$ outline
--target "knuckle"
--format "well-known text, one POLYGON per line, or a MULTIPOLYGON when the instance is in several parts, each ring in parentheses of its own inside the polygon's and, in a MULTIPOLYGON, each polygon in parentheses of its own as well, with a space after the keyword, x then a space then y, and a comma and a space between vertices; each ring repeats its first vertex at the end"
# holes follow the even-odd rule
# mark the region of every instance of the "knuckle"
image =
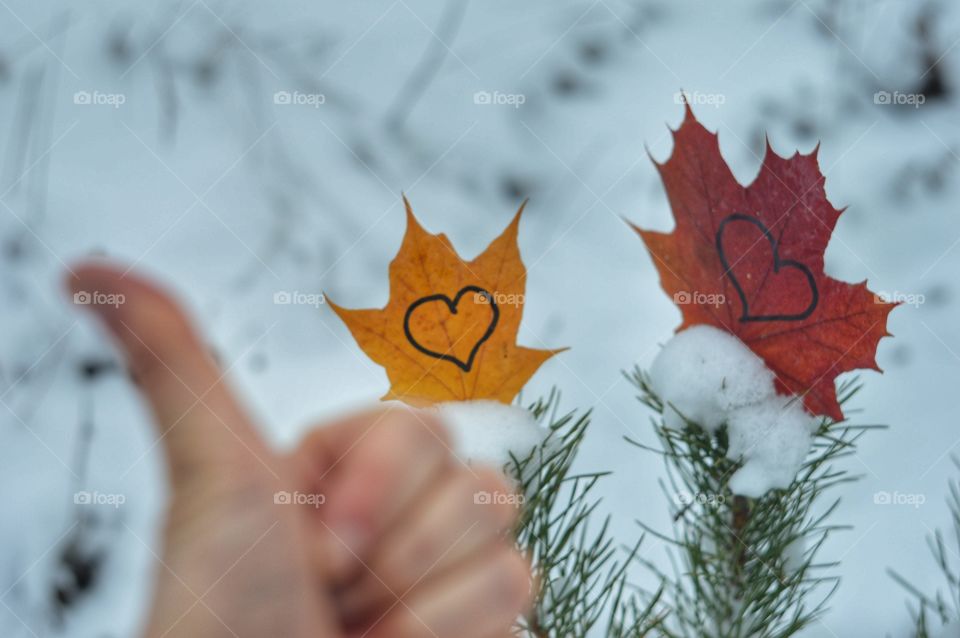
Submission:
POLYGON ((479 467, 475 470, 477 478, 478 486, 481 489, 507 494, 511 494, 515 493, 514 486, 511 484, 503 473, 489 467, 479 467))
POLYGON ((444 453, 450 446, 449 433, 436 414, 427 410, 415 410, 403 408, 391 410, 384 419, 382 431, 385 436, 405 446, 415 447, 420 454, 425 451, 437 454, 444 453))
POLYGON ((429 434, 436 440, 441 443, 446 447, 451 444, 450 434, 447 427, 437 413, 433 411, 421 410, 417 412, 421 425, 425 430, 429 434))
POLYGON ((186 341, 194 341, 194 336, 190 322, 176 301, 166 293, 152 288, 145 291, 138 305, 132 309, 136 314, 137 323, 145 326, 151 337, 158 341, 175 344, 180 344, 186 341))
POLYGON ((501 607, 508 608, 515 613, 526 608, 532 599, 532 586, 533 582, 530 564, 526 558, 513 548, 505 548, 500 550, 495 560, 496 567, 495 574, 491 584, 493 594, 499 602, 501 607))
POLYGON ((131 367, 138 378, 145 379, 160 376, 169 376, 179 361, 190 355, 201 347, 189 321, 173 299, 162 292, 152 289, 145 292, 120 326, 119 334, 129 353, 131 367))
POLYGON ((395 576, 398 580, 418 580, 428 568, 435 563, 438 557, 442 556, 445 550, 442 537, 433 530, 422 530, 420 534, 414 539, 409 550, 406 554, 402 565, 396 565, 395 576))
POLYGON ((473 502, 480 507, 486 518, 499 530, 507 529, 519 518, 521 499, 516 487, 501 473, 491 468, 477 468, 471 487, 473 494, 473 502))

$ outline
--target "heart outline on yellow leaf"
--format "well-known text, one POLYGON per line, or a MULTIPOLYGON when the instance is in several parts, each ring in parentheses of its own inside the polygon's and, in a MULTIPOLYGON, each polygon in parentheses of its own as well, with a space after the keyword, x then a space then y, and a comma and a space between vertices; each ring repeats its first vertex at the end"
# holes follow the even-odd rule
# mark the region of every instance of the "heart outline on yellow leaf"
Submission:
POLYGON ((329 302, 366 354, 386 370, 391 386, 383 400, 397 399, 418 407, 442 402, 487 399, 509 404, 544 362, 564 349, 530 349, 515 343, 523 312, 526 278, 517 240, 523 204, 502 234, 471 262, 462 260, 445 234, 431 235, 418 222, 405 196, 407 227, 401 246, 389 267, 390 299, 382 309, 348 309, 329 302))

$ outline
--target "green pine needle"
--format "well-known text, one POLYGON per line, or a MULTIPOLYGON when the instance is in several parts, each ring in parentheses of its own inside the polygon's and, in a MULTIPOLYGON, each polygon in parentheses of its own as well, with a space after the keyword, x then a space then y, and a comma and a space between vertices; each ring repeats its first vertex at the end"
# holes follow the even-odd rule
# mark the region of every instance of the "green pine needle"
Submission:
POLYGON ((539 588, 533 610, 518 624, 518 634, 534 638, 581 638, 605 630, 612 638, 641 638, 656 624, 654 604, 641 605, 635 598, 626 578, 627 567, 636 560, 641 540, 627 548, 621 548, 609 534, 609 516, 598 520, 597 509, 601 501, 592 494, 596 486, 608 473, 602 472, 574 474, 571 469, 590 422, 590 412, 559 414, 560 393, 553 391, 549 396, 534 403, 529 409, 550 432, 544 442, 524 458, 512 458, 506 469, 518 482, 526 501, 516 531, 518 544, 526 551, 536 568, 539 588))
MULTIPOLYGON (((642 525, 646 532, 668 543, 673 570, 668 574, 650 561, 642 562, 662 580, 664 589, 656 595, 661 615, 668 610, 667 621, 657 627, 656 634, 668 637, 755 638, 784 638, 795 634, 821 616, 840 581, 831 573, 836 564, 818 562, 821 547, 831 533, 849 528, 830 523, 839 499, 823 502, 827 489, 856 479, 836 463, 853 452, 858 438, 871 428, 822 419, 808 458, 789 488, 773 490, 757 499, 732 494, 728 481, 741 463, 727 458, 728 441, 725 426, 712 435, 694 422, 680 430, 668 428, 660 418, 653 421, 661 449, 652 450, 664 457, 668 480, 660 486, 673 503, 674 530, 668 535, 642 525)), ((664 404, 652 389, 648 377, 638 369, 627 377, 639 391, 638 400, 662 416, 664 404)), ((838 392, 841 402, 849 401, 860 387, 849 381, 838 392)), ((648 451, 652 448, 627 439, 631 443, 648 451)))

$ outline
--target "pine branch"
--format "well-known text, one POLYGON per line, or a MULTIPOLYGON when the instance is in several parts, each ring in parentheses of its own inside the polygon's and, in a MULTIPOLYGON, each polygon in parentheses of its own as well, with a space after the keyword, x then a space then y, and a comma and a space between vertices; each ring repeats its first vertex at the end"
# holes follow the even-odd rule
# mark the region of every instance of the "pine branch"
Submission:
POLYGON ((526 502, 517 529, 517 542, 528 554, 536 567, 539 589, 533 609, 518 626, 519 634, 535 638, 582 638, 595 629, 608 628, 607 635, 619 638, 640 638, 653 624, 653 605, 642 606, 628 593, 626 569, 637 557, 640 541, 628 548, 619 548, 609 534, 609 517, 595 520, 600 499, 593 496, 594 487, 609 473, 601 472, 574 474, 571 469, 590 422, 590 412, 558 414, 559 392, 554 392, 533 404, 529 409, 550 432, 544 442, 523 459, 513 457, 507 468, 520 486, 526 502))
MULTIPOLYGON (((894 570, 888 570, 889 575, 909 593, 918 602, 918 607, 909 607, 915 623, 915 638, 928 638, 931 634, 931 616, 935 617, 941 625, 952 625, 960 626, 960 559, 956 558, 960 543, 960 478, 950 480, 947 501, 953 528, 953 541, 957 547, 949 548, 942 532, 938 530, 926 541, 946 584, 946 593, 938 589, 931 598, 894 570)), ((951 455, 954 466, 960 471, 960 459, 951 455)))
MULTIPOLYGON (((709 636, 717 638, 783 638, 795 634, 822 614, 839 580, 829 572, 836 564, 817 562, 820 548, 831 533, 847 528, 829 522, 839 500, 835 499, 822 507, 823 494, 830 488, 856 479, 835 463, 853 452, 857 439, 874 426, 856 426, 843 422, 821 421, 811 452, 789 488, 773 490, 758 499, 732 494, 728 481, 741 464, 727 458, 728 440, 725 426, 711 434, 694 422, 687 422, 682 430, 667 427, 661 418, 653 423, 661 448, 653 450, 664 457, 668 480, 660 486, 673 502, 674 534, 662 534, 640 523, 647 532, 665 541, 671 549, 672 573, 668 574, 648 560, 643 563, 663 580, 666 591, 660 602, 670 610, 669 621, 658 627, 659 634, 669 637, 709 636)), ((638 369, 627 377, 639 390, 639 400, 662 416, 664 403, 654 392, 646 375, 638 369)), ((855 395, 859 387, 854 383, 842 384, 839 394, 842 404, 855 395)), ((627 438, 630 443, 647 450, 652 449, 627 438)))

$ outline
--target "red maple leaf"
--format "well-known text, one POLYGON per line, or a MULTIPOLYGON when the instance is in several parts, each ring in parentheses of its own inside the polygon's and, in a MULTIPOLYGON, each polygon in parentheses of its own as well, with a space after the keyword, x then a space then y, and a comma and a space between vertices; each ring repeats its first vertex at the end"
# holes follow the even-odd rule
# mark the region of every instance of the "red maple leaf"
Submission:
POLYGON ((678 331, 697 324, 711 325, 734 334, 756 353, 775 374, 778 393, 802 395, 807 411, 842 421, 843 415, 836 395, 835 378, 843 372, 863 368, 880 370, 874 357, 878 343, 887 333, 887 315, 896 304, 885 303, 867 289, 865 281, 853 285, 828 277, 824 271, 824 252, 841 213, 827 201, 815 151, 782 159, 768 146, 757 178, 747 187, 740 186, 720 154, 717 136, 699 124, 688 105, 683 123, 673 134, 675 146, 672 155, 664 164, 657 164, 677 225, 671 234, 637 230, 655 261, 664 290, 674 298, 684 317, 678 331))

